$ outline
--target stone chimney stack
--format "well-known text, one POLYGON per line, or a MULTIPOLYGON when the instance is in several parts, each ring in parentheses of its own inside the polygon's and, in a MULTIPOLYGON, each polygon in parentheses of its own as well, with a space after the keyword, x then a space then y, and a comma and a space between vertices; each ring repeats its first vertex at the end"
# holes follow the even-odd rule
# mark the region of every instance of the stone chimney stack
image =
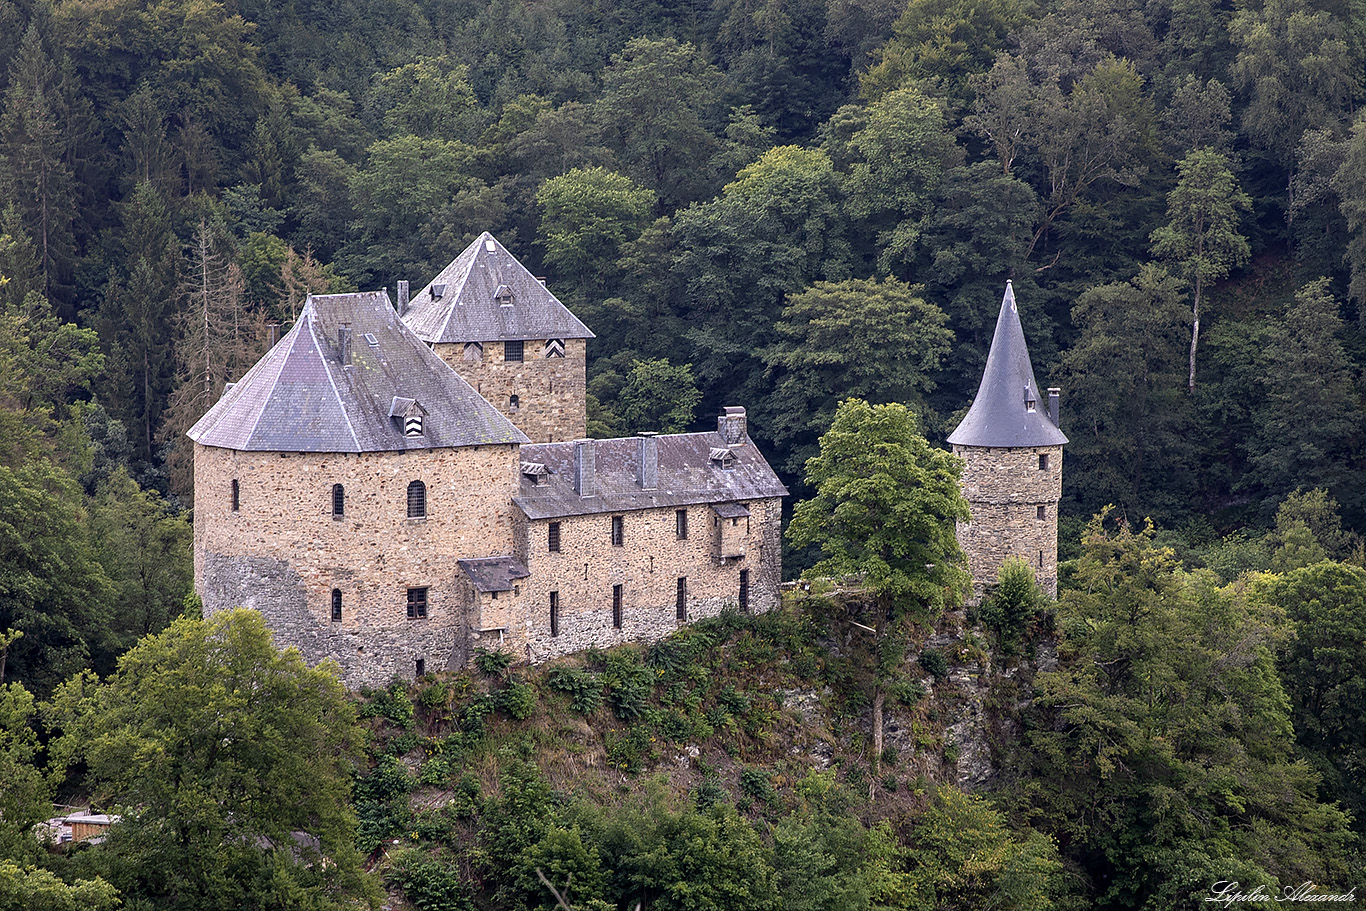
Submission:
POLYGON ((638 435, 639 445, 639 479, 640 487, 645 490, 652 490, 658 488, 658 470, 659 466, 657 433, 651 432, 642 432, 638 435))
POLYGON ((1048 387, 1048 411, 1050 419, 1055 427, 1060 427, 1060 411, 1059 407, 1060 397, 1060 387, 1048 387))
POLYGON ((574 490, 583 498, 595 497, 595 441, 591 439, 583 439, 575 441, 574 458, 574 490))
POLYGON ((279 337, 279 323, 269 323, 267 326, 267 332, 268 350, 273 348, 277 342, 279 337))
POLYGON ((400 279, 397 283, 397 312, 400 317, 405 315, 409 305, 409 281, 400 279))
POLYGON ((339 359, 342 365, 349 366, 352 364, 351 352, 351 330, 349 325, 338 328, 338 337, 339 359))
POLYGON ((743 444, 747 435, 747 421, 745 408, 732 406, 723 408, 723 413, 718 418, 718 433, 727 444, 732 447, 743 444))

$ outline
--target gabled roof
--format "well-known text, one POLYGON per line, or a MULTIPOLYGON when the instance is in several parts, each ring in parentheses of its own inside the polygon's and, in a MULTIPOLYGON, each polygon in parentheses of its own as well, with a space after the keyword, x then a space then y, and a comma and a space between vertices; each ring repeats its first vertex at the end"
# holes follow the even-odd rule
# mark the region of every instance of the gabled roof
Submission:
POLYGON ((642 489, 640 482, 641 438, 635 437, 591 441, 594 448, 594 497, 580 497, 573 485, 575 441, 526 445, 521 448, 521 458, 546 466, 544 475, 536 479, 523 474, 519 494, 513 501, 530 520, 664 507, 731 503, 786 496, 787 490, 750 439, 729 447, 717 432, 657 435, 658 471, 654 488, 642 489), (726 469, 711 458, 711 451, 725 448, 732 456, 726 469))
POLYGON ((394 451, 527 442, 527 438, 478 394, 399 320, 385 291, 309 297, 294 327, 192 427, 187 435, 200 444, 245 451, 344 452, 394 451), (421 436, 405 436, 402 416, 394 412, 403 401, 402 413, 424 414, 421 436), (339 329, 350 329, 350 365, 344 365, 339 329))
POLYGON ((1020 321, 1012 285, 1008 281, 992 344, 977 395, 964 419, 948 438, 948 443, 976 447, 1018 447, 1053 446, 1068 443, 1067 438, 1048 416, 1047 399, 1041 394, 1034 375, 1020 321), (1027 400, 1035 403, 1032 412, 1026 405, 1027 400))
POLYGON ((595 337, 591 331, 489 233, 485 232, 411 299, 403 320, 422 340, 431 343, 595 337))

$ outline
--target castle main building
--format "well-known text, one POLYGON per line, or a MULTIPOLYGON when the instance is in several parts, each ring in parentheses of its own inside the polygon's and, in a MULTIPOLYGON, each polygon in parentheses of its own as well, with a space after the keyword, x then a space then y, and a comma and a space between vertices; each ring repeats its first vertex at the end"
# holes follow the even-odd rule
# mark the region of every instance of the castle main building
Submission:
POLYGON ((490 235, 484 234, 412 299, 400 282, 397 309, 384 291, 310 297, 293 328, 188 432, 195 444, 194 579, 206 613, 242 605, 262 612, 280 644, 297 646, 310 662, 332 658, 351 688, 465 665, 476 648, 502 649, 534 662, 592 646, 651 640, 728 607, 761 613, 776 605, 781 574, 780 511, 786 490, 748 436, 744 408, 726 408, 715 432, 586 440, 585 351, 591 332, 490 235))

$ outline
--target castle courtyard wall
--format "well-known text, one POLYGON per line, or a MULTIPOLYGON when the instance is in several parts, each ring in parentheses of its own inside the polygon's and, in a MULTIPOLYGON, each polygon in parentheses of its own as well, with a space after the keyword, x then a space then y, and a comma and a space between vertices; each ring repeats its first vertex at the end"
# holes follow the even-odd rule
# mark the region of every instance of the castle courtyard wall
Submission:
POLYGON ((1057 572, 1058 505, 1060 500, 1063 456, 1062 446, 1001 448, 954 445, 953 450, 965 460, 962 482, 964 497, 969 503, 971 519, 957 524, 957 539, 968 559, 973 582, 973 598, 978 601, 986 588, 996 583, 1003 562, 1017 556, 1034 568, 1036 580, 1043 589, 1056 598, 1057 572), (1039 469, 1040 456, 1047 456, 1048 469, 1039 469))
POLYGON ((239 605, 261 611, 280 646, 296 645, 311 664, 329 657, 340 665, 343 682, 350 687, 385 685, 394 675, 411 679, 420 658, 428 671, 446 669, 461 654, 468 635, 455 558, 510 554, 513 541, 512 498, 519 476, 518 446, 506 445, 359 454, 247 452, 195 445, 194 559, 196 584, 206 615, 239 605), (426 483, 427 518, 407 518, 407 490, 414 479, 426 483), (428 587, 427 618, 408 619, 408 588, 428 587), (332 487, 343 484, 346 504, 341 518, 332 514, 332 487), (333 588, 342 591, 342 621, 331 621, 333 588), (232 480, 237 479, 239 509, 232 511, 232 480))
POLYGON ((722 561, 719 556, 720 523, 732 521, 718 517, 708 504, 688 506, 688 538, 679 540, 676 531, 676 507, 519 521, 517 554, 531 572, 514 593, 502 592, 495 601, 488 592, 479 596, 476 627, 501 630, 480 637, 484 647, 505 649, 519 658, 536 663, 589 648, 659 640, 689 622, 717 615, 727 608, 738 608, 741 570, 749 571, 748 611, 762 613, 778 605, 781 576, 781 500, 775 499, 745 501, 751 516, 736 520, 744 529, 745 556, 722 561), (687 621, 677 619, 677 578, 686 577, 687 621), (613 626, 613 588, 622 585, 622 627, 613 626), (547 546, 551 520, 560 523, 560 552, 551 552, 547 546), (550 632, 550 592, 558 592, 558 636, 550 632), (611 545, 612 515, 623 517, 623 545, 611 545))
POLYGON ((481 358, 466 360, 464 343, 437 343, 432 349, 467 382, 535 443, 560 442, 586 437, 586 338, 564 338, 564 357, 545 357, 545 339, 525 340, 523 361, 505 361, 503 341, 484 341, 481 358), (510 405, 513 394, 518 397, 517 407, 510 405))

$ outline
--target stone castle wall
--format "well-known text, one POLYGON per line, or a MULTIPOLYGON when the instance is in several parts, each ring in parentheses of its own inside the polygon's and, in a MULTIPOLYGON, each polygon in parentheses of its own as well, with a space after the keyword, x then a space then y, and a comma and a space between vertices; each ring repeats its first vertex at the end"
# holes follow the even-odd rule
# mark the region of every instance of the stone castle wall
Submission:
POLYGON ((1058 505, 1061 495, 1062 447, 985 448, 954 445, 954 452, 965 460, 962 480, 964 495, 970 505, 971 521, 958 523, 957 537, 968 559, 973 581, 973 599, 980 599, 986 587, 996 583, 1001 565, 1010 557, 1025 559, 1034 570, 1037 581, 1053 597, 1057 592, 1058 505), (1040 469, 1040 457, 1047 458, 1047 469, 1040 469))
POLYGON ((500 593, 497 599, 480 594, 472 627, 506 630, 481 636, 474 644, 511 651, 517 658, 537 662, 589 648, 659 640, 684 625, 676 616, 677 578, 686 577, 687 622, 714 616, 727 607, 738 607, 741 570, 749 571, 749 612, 760 613, 777 606, 781 574, 781 500, 775 499, 746 502, 752 515, 738 519, 736 529, 744 529, 745 557, 719 560, 720 523, 733 521, 719 518, 708 505, 688 506, 688 536, 683 541, 677 538, 675 509, 670 507, 623 513, 623 546, 611 545, 611 513, 560 518, 560 552, 548 551, 549 520, 520 520, 518 532, 518 554, 532 574, 515 593, 500 593), (613 626, 613 587, 622 584, 622 626, 613 626), (550 592, 558 592, 559 616, 557 636, 550 635, 550 592))
POLYGON ((496 341, 483 342, 482 355, 477 359, 467 359, 464 343, 434 345, 432 349, 485 398, 535 443, 567 441, 586 437, 586 339, 564 339, 564 357, 545 357, 545 339, 524 341, 523 362, 507 362, 504 358, 504 343, 496 341), (511 398, 518 397, 516 408, 512 407, 511 398))
POLYGON ((464 646, 466 619, 456 581, 455 557, 480 557, 511 553, 513 538, 511 500, 520 476, 517 445, 357 454, 240 452, 195 444, 194 576, 206 614, 240 605, 261 611, 281 646, 296 645, 311 664, 328 657, 340 663, 343 681, 350 687, 384 685, 395 675, 412 678, 419 658, 430 671, 446 669, 464 646), (427 518, 407 518, 407 489, 413 479, 427 484, 427 518), (408 588, 428 587, 427 619, 408 619, 408 588), (345 512, 339 519, 332 514, 332 487, 344 484, 345 512), (342 592, 342 620, 331 620, 332 589, 342 592), (231 483, 238 480, 239 510, 231 509, 231 483))

